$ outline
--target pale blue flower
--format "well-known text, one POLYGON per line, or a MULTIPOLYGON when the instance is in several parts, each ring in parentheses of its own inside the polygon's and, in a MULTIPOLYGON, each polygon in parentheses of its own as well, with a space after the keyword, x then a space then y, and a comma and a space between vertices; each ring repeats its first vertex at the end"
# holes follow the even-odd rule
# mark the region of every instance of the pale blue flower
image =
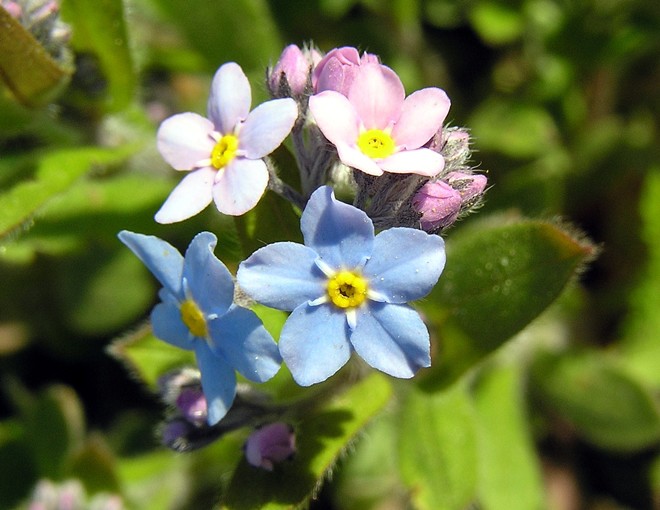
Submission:
POLYGON ((441 237, 410 228, 393 228, 374 235, 373 223, 363 211, 335 199, 330 187, 322 187, 313 193, 302 215, 301 224, 305 245, 289 242, 274 243, 258 250, 240 265, 237 276, 238 285, 258 302, 273 308, 292 311, 282 330, 279 342, 280 351, 294 378, 301 385, 306 386, 326 380, 347 362, 353 350, 371 366, 395 377, 411 378, 419 368, 430 366, 430 347, 428 330, 417 312, 405 303, 421 298, 429 293, 439 278, 445 263, 444 243, 441 237))
POLYGON ((281 359, 275 342, 254 312, 233 304, 234 286, 231 273, 213 253, 217 240, 213 233, 201 232, 191 242, 184 257, 170 244, 156 237, 123 231, 119 235, 120 240, 136 254, 163 286, 159 294, 161 301, 152 311, 151 320, 154 335, 175 346, 194 351, 201 374, 202 389, 207 400, 209 424, 215 424, 227 413, 234 399, 236 390, 236 370, 248 379, 257 382, 263 382, 273 377, 279 369, 281 359))

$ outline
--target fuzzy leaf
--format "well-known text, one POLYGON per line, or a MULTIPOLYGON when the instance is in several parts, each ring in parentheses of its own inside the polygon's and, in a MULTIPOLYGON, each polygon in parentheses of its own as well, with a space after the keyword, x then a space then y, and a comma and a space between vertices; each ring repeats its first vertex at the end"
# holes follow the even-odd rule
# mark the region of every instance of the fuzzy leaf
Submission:
POLYGON ((525 410, 523 395, 521 369, 513 364, 492 366, 480 372, 477 382, 472 391, 472 395, 475 406, 479 456, 479 500, 488 510, 525 510, 544 507, 543 485, 525 410))
POLYGON ((477 455, 473 411, 468 395, 461 387, 455 387, 446 392, 440 393, 426 393, 416 389, 410 392, 403 406, 399 431, 399 443, 398 447, 399 463, 404 483, 411 488, 411 495, 416 508, 423 510, 453 510, 466 507, 475 498, 477 482, 477 455))
POLYGON ((86 147, 56 150, 45 154, 39 161, 34 179, 22 182, 0 195, 0 241, 4 241, 8 234, 28 222, 49 200, 68 189, 82 176, 94 166, 120 163, 134 151, 135 147, 124 147, 117 149, 110 149, 94 147, 86 147))
POLYGON ((260 508, 277 509, 294 508, 308 501, 318 486, 329 473, 339 457, 366 425, 388 403, 391 393, 391 387, 388 379, 381 374, 375 373, 300 416, 300 421, 294 424, 296 435, 297 453, 293 460, 279 465, 271 472, 251 466, 244 459, 238 466, 230 483, 223 508, 235 510, 260 508))
POLYGON ((595 255, 596 249, 591 243, 552 223, 532 220, 524 220, 514 223, 479 224, 456 234, 447 243, 447 266, 432 294, 419 304, 429 320, 443 332, 441 349, 431 370, 427 372, 426 380, 430 385, 449 382, 524 328, 556 299, 583 264, 595 255))
POLYGON ((635 451, 655 444, 660 438, 660 412, 650 393, 622 369, 598 353, 578 353, 570 352, 563 355, 547 355, 540 358, 534 366, 533 379, 538 388, 540 398, 575 426, 584 438, 603 448, 625 452, 635 451))

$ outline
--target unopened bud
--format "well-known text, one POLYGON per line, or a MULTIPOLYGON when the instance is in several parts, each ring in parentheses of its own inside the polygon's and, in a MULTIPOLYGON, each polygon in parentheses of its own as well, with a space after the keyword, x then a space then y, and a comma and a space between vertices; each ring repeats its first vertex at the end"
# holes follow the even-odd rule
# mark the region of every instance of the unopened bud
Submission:
POLYGON ((316 50, 310 49, 301 49, 297 45, 291 44, 284 49, 278 61, 272 70, 269 70, 268 77, 268 87, 273 97, 291 97, 296 98, 303 95, 308 85, 311 81, 310 76, 311 70, 321 57, 316 50))
POLYGON ((295 434, 292 427, 286 423, 276 422, 260 428, 253 432, 249 437, 245 445, 245 455, 247 460, 251 465, 272 471, 275 464, 291 458, 296 453, 295 440, 295 434))
POLYGON ((347 96, 354 79, 358 72, 361 65, 369 63, 380 63, 377 56, 366 52, 361 56, 356 48, 352 47, 336 48, 327 53, 315 68, 312 77, 312 83, 315 94, 327 90, 333 90, 347 96))
POLYGON ((185 419, 196 425, 202 425, 206 423, 208 415, 207 402, 205 397, 200 387, 182 388, 176 400, 176 407, 185 419))
POLYGON ((487 177, 482 174, 469 174, 461 172, 450 172, 445 178, 452 188, 459 192, 461 196, 464 205, 471 205, 479 196, 483 194, 487 184, 487 177))
POLYGON ((421 214, 420 223, 421 228, 428 232, 434 232, 447 227, 455 222, 461 210, 462 198, 459 192, 443 181, 437 181, 433 182, 428 182, 421 187, 413 197, 412 201, 412 205, 415 211, 421 214))

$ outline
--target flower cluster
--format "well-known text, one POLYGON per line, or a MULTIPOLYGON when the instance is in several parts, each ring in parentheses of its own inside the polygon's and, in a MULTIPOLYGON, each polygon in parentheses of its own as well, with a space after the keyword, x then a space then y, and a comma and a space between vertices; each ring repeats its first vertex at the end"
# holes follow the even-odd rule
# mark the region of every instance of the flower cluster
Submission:
POLYGON ((198 368, 184 368, 161 379, 162 395, 173 411, 162 431, 163 442, 179 450, 190 449, 242 424, 263 425, 245 445, 249 463, 268 469, 295 452, 295 439, 285 412, 250 400, 237 384, 236 372, 255 384, 270 380, 285 362, 296 384, 310 386, 330 379, 355 355, 372 367, 396 378, 409 378, 431 363, 430 336, 424 321, 409 303, 429 294, 445 268, 445 242, 438 234, 479 205, 487 179, 469 168, 469 134, 466 129, 443 126, 451 104, 445 91, 432 86, 406 95, 401 79, 375 55, 347 47, 334 49, 323 56, 315 49, 289 45, 267 74, 266 84, 273 98, 251 110, 251 88, 246 76, 236 62, 222 65, 213 78, 206 116, 187 112, 165 119, 157 133, 157 148, 174 170, 188 172, 156 214, 157 223, 176 223, 199 213, 212 202, 221 213, 237 216, 254 209, 267 187, 302 210, 300 223, 304 244, 284 241, 262 246, 239 264, 235 279, 213 252, 218 239, 208 231, 194 237, 184 256, 168 243, 152 236, 123 231, 118 236, 151 271, 163 287, 150 319, 155 336, 171 344, 194 352, 198 368), (290 136, 300 176, 300 190, 281 180, 270 156, 290 136), (253 302, 290 313, 276 342, 249 306, 253 302), (335 188, 354 198, 352 204, 336 199, 335 188))

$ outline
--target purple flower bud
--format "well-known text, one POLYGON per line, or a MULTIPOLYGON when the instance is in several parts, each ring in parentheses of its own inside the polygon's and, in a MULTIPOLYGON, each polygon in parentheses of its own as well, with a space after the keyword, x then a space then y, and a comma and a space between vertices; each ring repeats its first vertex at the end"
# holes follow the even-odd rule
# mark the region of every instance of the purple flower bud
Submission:
POLYGON ((420 224, 422 229, 428 232, 434 232, 440 229, 447 227, 456 221, 461 209, 462 199, 461 194, 446 183, 442 181, 435 181, 424 184, 413 197, 412 202, 412 206, 416 212, 421 213, 420 224))
POLYGON ((303 51, 297 45, 291 44, 284 49, 278 61, 273 69, 269 71, 268 82, 268 87, 271 93, 275 97, 282 97, 289 96, 293 97, 300 96, 304 93, 308 80, 311 68, 314 64, 313 59, 313 54, 309 51, 303 51), (288 95, 282 89, 288 87, 288 95))
POLYGON ((188 387, 182 389, 176 400, 176 405, 184 418, 194 424, 200 426, 206 423, 208 415, 207 402, 205 397, 200 387, 188 387))
POLYGON ((361 58, 358 51, 355 47, 344 47, 340 48, 336 48, 327 53, 323 59, 317 64, 312 75, 312 83, 315 94, 327 90, 333 90, 347 96, 351 85, 361 65, 368 63, 379 63, 378 56, 364 52, 361 58))
POLYGON ((256 467, 260 467, 269 471, 273 470, 275 464, 290 458, 294 455, 296 450, 295 443, 295 435, 292 427, 286 423, 280 422, 276 422, 258 429, 251 434, 247 440, 245 447, 245 455, 248 463, 256 467))
POLYGON ((186 438, 193 428, 190 423, 181 419, 176 419, 164 423, 160 431, 162 444, 178 451, 180 442, 186 438))
POLYGON ((487 184, 487 177, 482 174, 468 174, 461 172, 450 172, 445 178, 446 180, 451 186, 453 188, 460 193, 463 203, 468 203, 472 201, 477 197, 483 193, 487 184))

